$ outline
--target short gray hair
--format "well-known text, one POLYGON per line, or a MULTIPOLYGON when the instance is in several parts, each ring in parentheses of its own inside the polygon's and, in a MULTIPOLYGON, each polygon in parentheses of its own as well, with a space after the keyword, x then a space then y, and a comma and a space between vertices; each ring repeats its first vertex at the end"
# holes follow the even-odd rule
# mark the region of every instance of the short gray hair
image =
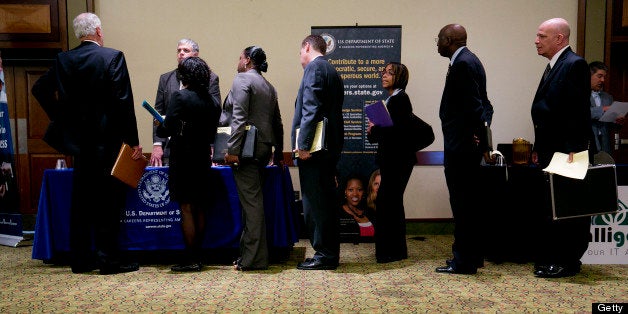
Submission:
POLYGON ((92 13, 80 13, 73 21, 73 26, 75 35, 77 39, 91 35, 96 35, 96 28, 101 28, 101 22, 98 16, 92 13))
POLYGON ((194 51, 199 52, 199 47, 197 43, 193 40, 191 39, 185 38, 180 40, 179 39, 178 45, 182 45, 182 44, 186 45, 190 45, 194 51))

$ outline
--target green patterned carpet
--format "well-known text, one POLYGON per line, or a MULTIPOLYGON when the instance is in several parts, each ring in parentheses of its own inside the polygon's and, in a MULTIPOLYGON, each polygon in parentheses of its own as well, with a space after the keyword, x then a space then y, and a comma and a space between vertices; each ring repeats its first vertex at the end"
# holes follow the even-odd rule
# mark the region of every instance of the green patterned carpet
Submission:
POLYGON ((269 270, 256 272, 237 272, 227 265, 208 265, 200 273, 178 274, 170 272, 170 264, 143 265, 138 272, 100 277, 97 273, 72 275, 68 266, 52 266, 31 258, 31 247, 10 248, 0 246, 0 313, 52 313, 71 312, 94 313, 167 313, 185 312, 266 313, 279 312, 302 313, 414 313, 419 312, 472 313, 512 313, 533 312, 582 313, 591 312, 592 302, 628 302, 628 265, 584 265, 582 273, 572 278, 552 279, 537 279, 532 274, 532 264, 493 264, 489 262, 475 276, 437 274, 433 271, 449 257, 452 235, 426 235, 424 241, 408 239, 410 259, 387 264, 375 264, 373 244, 341 244, 341 266, 336 271, 298 271, 294 266, 306 256, 311 256, 312 251, 306 239, 297 243, 286 263, 272 264, 269 270))

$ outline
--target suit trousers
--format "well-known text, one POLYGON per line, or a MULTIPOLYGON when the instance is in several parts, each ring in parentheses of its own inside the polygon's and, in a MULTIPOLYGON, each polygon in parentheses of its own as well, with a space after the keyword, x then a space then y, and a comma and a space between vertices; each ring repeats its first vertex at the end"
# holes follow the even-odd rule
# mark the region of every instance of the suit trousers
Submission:
MULTIPOLYGON (((243 229, 240 241, 240 255, 241 259, 240 263, 243 267, 254 268, 267 268, 269 263, 269 253, 267 239, 267 233, 265 219, 263 191, 264 179, 264 170, 268 161, 267 159, 261 160, 241 160, 239 167, 234 168, 233 172, 242 208, 242 215, 243 229)), ((270 156, 270 151, 269 146, 257 144, 256 155, 261 156, 270 156)))
POLYGON ((121 212, 124 205, 126 194, 126 185, 109 174, 110 170, 92 158, 83 158, 76 156, 74 160, 73 183, 72 200, 70 214, 70 242, 72 265, 77 267, 86 266, 96 261, 101 264, 120 263, 118 240, 121 212), (92 243, 95 247, 97 255, 92 251, 92 243))
POLYGON ((551 203, 551 193, 550 189, 549 176, 545 176, 544 189, 545 192, 542 199, 542 206, 544 214, 539 230, 540 232, 536 238, 539 242, 537 244, 536 265, 542 265, 557 264, 571 266, 579 266, 581 258, 587 249, 589 244, 591 217, 579 217, 554 220, 553 217, 551 203))
POLYGON ((387 162, 380 165, 381 182, 376 201, 375 240, 376 258, 381 259, 391 258, 398 259, 403 259, 407 258, 406 228, 405 215, 403 200, 404 193, 415 163, 413 159, 406 162, 387 162))
POLYGON ((462 154, 458 154, 454 157, 450 156, 446 156, 445 168, 445 176, 450 198, 450 203, 454 220, 454 242, 452 246, 453 260, 453 267, 461 271, 474 270, 483 261, 482 224, 482 215, 476 211, 484 205, 481 201, 483 195, 486 195, 479 188, 482 184, 480 160, 481 162, 481 155, 474 153, 466 153, 462 154))
POLYGON ((308 160, 298 160, 299 176, 302 195, 303 208, 305 223, 310 241, 315 253, 313 258, 318 259, 325 263, 336 264, 339 262, 340 241, 339 236, 339 218, 336 199, 336 185, 335 181, 336 167, 337 162, 319 156, 314 156, 308 160))

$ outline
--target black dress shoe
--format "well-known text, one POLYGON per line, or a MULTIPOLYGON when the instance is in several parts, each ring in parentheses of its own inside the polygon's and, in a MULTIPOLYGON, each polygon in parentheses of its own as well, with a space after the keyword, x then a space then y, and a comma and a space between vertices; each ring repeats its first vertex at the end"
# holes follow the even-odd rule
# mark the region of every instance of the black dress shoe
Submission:
POLYGON ((105 264, 100 267, 100 274, 103 275, 109 275, 114 274, 131 272, 139 270, 139 265, 138 263, 134 263, 122 264, 114 263, 112 264, 105 264))
POLYGON ((248 271, 261 270, 265 270, 269 268, 267 267, 253 267, 245 266, 241 264, 242 260, 242 257, 240 257, 233 261, 233 263, 234 269, 238 271, 248 271))
POLYGON ((407 258, 408 257, 396 256, 381 256, 376 258, 378 264, 379 263, 388 263, 402 260, 407 258))
POLYGON ((171 267, 171 271, 176 272, 194 272, 199 271, 202 269, 202 265, 199 263, 189 263, 187 264, 181 264, 175 265, 171 267))
POLYGON ((552 264, 543 268, 534 271, 534 275, 540 278, 557 278, 568 277, 576 275, 579 271, 579 266, 577 270, 575 267, 569 267, 565 265, 552 264))
POLYGON ((239 264, 234 265, 234 269, 238 271, 253 271, 262 270, 266 270, 269 268, 267 267, 250 267, 244 266, 238 263, 239 264))
MULTIPOLYGON (((478 268, 483 268, 484 266, 484 262, 482 261, 478 261, 475 266, 478 268)), ((447 259, 446 261, 446 265, 449 266, 451 266, 453 262, 453 259, 447 259)))
POLYGON ((338 267, 338 263, 325 263, 319 259, 315 259, 311 258, 313 259, 307 259, 303 262, 302 262, 297 265, 297 269, 302 270, 334 270, 338 267))
POLYGON ((478 270, 472 269, 466 270, 458 269, 448 265, 448 266, 437 267, 435 271, 439 273, 459 274, 476 274, 478 270))
POLYGON ((99 268, 98 267, 98 266, 94 264, 90 264, 88 265, 72 265, 71 267, 72 273, 76 274, 87 273, 91 272, 99 268))

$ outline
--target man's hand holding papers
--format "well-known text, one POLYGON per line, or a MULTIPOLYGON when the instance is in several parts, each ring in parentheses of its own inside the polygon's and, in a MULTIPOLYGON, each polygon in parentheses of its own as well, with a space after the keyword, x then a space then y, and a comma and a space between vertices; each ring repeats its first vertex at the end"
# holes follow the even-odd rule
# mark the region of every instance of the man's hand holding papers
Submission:
POLYGON ((547 172, 552 173, 571 178, 583 180, 586 175, 588 169, 589 163, 588 151, 583 151, 578 153, 573 153, 572 161, 570 163, 570 154, 555 152, 549 165, 543 170, 547 172))

